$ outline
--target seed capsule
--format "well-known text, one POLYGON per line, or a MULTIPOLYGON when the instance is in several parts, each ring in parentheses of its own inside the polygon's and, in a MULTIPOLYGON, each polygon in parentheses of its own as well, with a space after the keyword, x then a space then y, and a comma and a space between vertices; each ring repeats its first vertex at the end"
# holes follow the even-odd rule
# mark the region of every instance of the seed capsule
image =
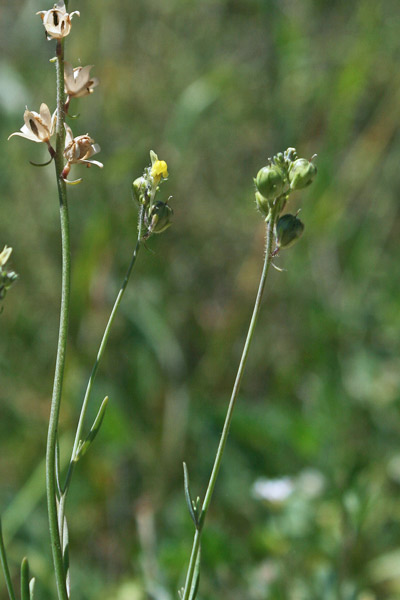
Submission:
POLYGON ((283 191, 286 180, 285 174, 282 169, 275 165, 270 165, 260 169, 258 173, 255 181, 257 189, 264 198, 271 200, 279 196, 283 191))
POLYGON ((290 188, 294 190, 302 189, 306 187, 311 184, 314 178, 317 173, 317 168, 314 163, 307 160, 303 158, 299 158, 293 162, 289 170, 289 176, 290 188))
POLYGON ((280 217, 278 221, 276 226, 278 246, 280 248, 287 248, 294 244, 301 236, 304 230, 304 224, 296 216, 289 214, 285 214, 284 216, 280 217))
POLYGON ((155 203, 151 210, 150 214, 149 233, 161 233, 171 225, 171 218, 173 214, 172 208, 166 203, 160 201, 155 203))

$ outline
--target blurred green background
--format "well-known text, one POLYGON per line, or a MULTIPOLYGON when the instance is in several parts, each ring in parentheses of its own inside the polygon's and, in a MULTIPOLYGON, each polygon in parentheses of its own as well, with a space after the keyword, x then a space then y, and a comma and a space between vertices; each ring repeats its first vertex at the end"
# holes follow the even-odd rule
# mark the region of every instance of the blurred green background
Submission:
MULTIPOLYGON (((71 112, 81 116, 70 123, 76 136, 87 132, 100 144, 104 170, 73 167, 73 177, 84 176, 83 184, 69 189, 73 254, 73 283, 69 346, 61 422, 62 456, 68 454, 83 392, 110 308, 129 261, 136 234, 136 209, 130 197, 131 182, 147 166, 151 147, 168 163, 170 177, 160 193, 173 196, 174 224, 166 233, 149 240, 150 251, 141 253, 96 382, 90 416, 107 393, 111 400, 100 437, 77 469, 67 507, 71 544, 72 597, 87 600, 171 600, 183 582, 194 529, 183 496, 182 460, 188 462, 193 496, 204 493, 252 308, 262 263, 264 228, 254 204, 252 178, 270 155, 294 145, 303 157, 318 153, 318 176, 311 188, 292 196, 291 211, 301 207, 306 230, 302 240, 276 260, 285 273, 272 272, 233 423, 230 438, 204 536, 201 600, 379 600, 400 598, 400 222, 399 218, 400 160, 400 8, 398 0, 128 0, 71 2, 70 9, 81 11, 66 42, 66 56, 73 66, 91 64, 101 84, 91 97, 72 102, 71 112)), ((55 108, 54 43, 47 42, 37 11, 52 7, 37 0, 0 0, 0 244, 14 247, 11 264, 21 279, 8 294, 0 320, 0 505, 12 571, 16 576, 19 560, 27 554, 38 581, 37 598, 54 598, 43 486, 43 462, 58 322, 60 269, 58 203, 52 166, 37 170, 27 163, 46 159, 45 147, 8 135, 21 127, 25 105, 36 111, 42 101, 55 108)), ((7 597, 0 577, 0 599, 7 597)))

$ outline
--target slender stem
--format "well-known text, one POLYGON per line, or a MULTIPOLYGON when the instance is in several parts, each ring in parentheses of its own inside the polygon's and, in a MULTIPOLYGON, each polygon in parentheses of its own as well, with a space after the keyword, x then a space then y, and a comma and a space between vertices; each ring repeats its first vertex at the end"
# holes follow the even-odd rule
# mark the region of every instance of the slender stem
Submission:
POLYGON ((250 346, 254 332, 260 308, 266 280, 272 259, 273 234, 275 219, 275 214, 272 214, 266 225, 266 239, 264 263, 255 303, 248 331, 238 369, 231 396, 221 436, 208 485, 207 488, 194 538, 182 600, 189 600, 193 582, 193 578, 200 546, 202 532, 205 520, 210 504, 220 467, 230 428, 233 413, 249 351, 250 346))
POLYGON ((8 565, 7 556, 4 542, 3 538, 1 520, 0 521, 0 561, 2 565, 5 580, 9 598, 11 600, 16 600, 16 598, 8 565))
POLYGON ((59 528, 58 523, 56 471, 56 447, 65 362, 69 314, 70 280, 70 255, 69 222, 66 186, 61 177, 63 166, 63 156, 65 137, 64 120, 65 122, 64 105, 65 101, 64 82, 63 41, 57 41, 57 58, 56 62, 57 76, 57 112, 55 164, 60 210, 62 253, 62 285, 59 332, 54 380, 48 431, 46 455, 46 485, 49 525, 51 544, 58 596, 59 600, 68 600, 59 528))
POLYGON ((82 406, 75 436, 73 448, 60 503, 60 518, 62 518, 65 510, 65 503, 71 479, 76 462, 76 454, 82 435, 82 431, 89 401, 93 385, 99 365, 105 350, 113 322, 128 283, 141 245, 143 221, 144 212, 142 207, 140 211, 138 222, 138 235, 136 245, 127 271, 115 301, 102 338, 94 365, 89 378, 82 406))

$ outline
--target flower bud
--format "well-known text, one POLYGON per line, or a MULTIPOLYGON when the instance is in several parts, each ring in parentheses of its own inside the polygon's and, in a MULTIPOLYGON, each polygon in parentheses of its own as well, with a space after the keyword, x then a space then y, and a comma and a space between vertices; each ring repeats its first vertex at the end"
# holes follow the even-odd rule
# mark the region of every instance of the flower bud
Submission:
POLYGON ((268 216, 272 204, 272 200, 267 200, 263 195, 258 192, 255 193, 256 204, 258 209, 263 215, 268 216))
POLYGON ((3 300, 8 290, 15 282, 18 278, 18 275, 14 272, 13 271, 7 272, 2 272, 0 269, 0 300, 3 300))
POLYGON ((167 229, 171 224, 171 218, 173 214, 172 208, 166 203, 158 201, 153 206, 150 212, 150 219, 149 233, 160 233, 167 229))
POLYGON ((12 252, 12 248, 5 245, 3 250, 4 251, 0 252, 0 269, 5 265, 9 258, 12 252))
POLYGON ((276 165, 270 165, 260 169, 258 173, 255 181, 257 189, 264 198, 272 200, 280 195, 283 191, 286 179, 285 175, 282 169, 276 165))
POLYGON ((304 230, 304 224, 295 216, 290 214, 286 214, 278 219, 276 228, 277 236, 278 248, 285 248, 289 247, 295 243, 301 236, 304 230))
POLYGON ((135 180, 132 185, 135 198, 139 204, 139 205, 146 204, 147 200, 146 196, 146 192, 147 186, 145 178, 141 176, 136 179, 135 180))
POLYGON ((302 189, 306 187, 311 184, 317 172, 317 168, 314 163, 303 158, 299 158, 293 162, 289 170, 289 176, 290 188, 294 190, 302 189))

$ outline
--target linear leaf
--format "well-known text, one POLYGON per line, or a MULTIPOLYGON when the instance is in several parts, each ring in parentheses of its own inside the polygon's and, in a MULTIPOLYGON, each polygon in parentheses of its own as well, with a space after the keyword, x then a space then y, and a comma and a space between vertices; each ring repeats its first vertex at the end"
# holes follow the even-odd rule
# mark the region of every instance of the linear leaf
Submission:
POLYGON ((84 456, 90 446, 93 442, 99 431, 104 418, 107 406, 108 400, 108 396, 106 396, 103 401, 100 407, 96 417, 90 430, 85 440, 80 442, 75 456, 73 461, 77 462, 84 456))

